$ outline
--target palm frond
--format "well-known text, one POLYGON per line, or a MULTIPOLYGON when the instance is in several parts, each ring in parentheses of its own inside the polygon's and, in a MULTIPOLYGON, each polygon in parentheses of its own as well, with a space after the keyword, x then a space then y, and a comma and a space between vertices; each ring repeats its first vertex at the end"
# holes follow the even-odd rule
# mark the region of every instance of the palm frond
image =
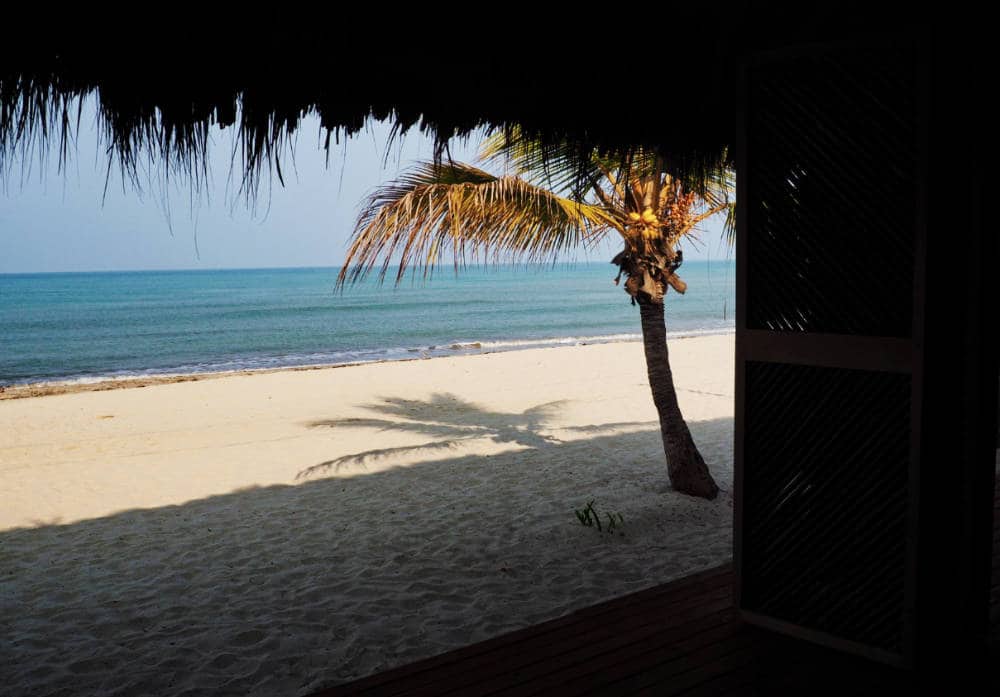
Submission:
POLYGON ((709 214, 693 222, 699 222, 703 219, 719 214, 725 214, 725 219, 723 225, 723 234, 727 243, 731 247, 735 244, 736 222, 736 176, 733 168, 721 167, 711 171, 707 171, 701 176, 694 179, 686 175, 681 181, 684 188, 689 191, 694 191, 698 194, 705 212, 709 214))
POLYGON ((359 281, 371 273, 380 262, 379 279, 384 280, 393 262, 398 264, 395 280, 399 284, 409 267, 423 268, 425 275, 450 254, 456 267, 467 262, 542 261, 554 259, 558 253, 586 242, 598 239, 612 229, 620 229, 621 221, 613 210, 572 200, 513 176, 496 176, 484 170, 462 163, 427 162, 419 165, 392 182, 378 188, 368 198, 358 218, 344 265, 338 277, 338 286, 359 281))
POLYGON ((624 155, 606 155, 593 150, 582 149, 579 144, 568 142, 542 142, 525 134, 516 126, 491 134, 484 142, 479 153, 479 160, 483 163, 503 168, 528 181, 574 198, 583 199, 598 187, 610 193, 617 193, 623 203, 625 189, 643 179, 657 176, 660 172, 660 161, 653 152, 637 148, 624 155))
POLYGON ((723 232, 727 245, 732 248, 735 244, 736 230, 736 188, 735 173, 732 169, 724 168, 712 173, 713 174, 704 181, 705 187, 701 193, 702 199, 709 208, 721 208, 725 215, 723 226, 723 232))
POLYGON ((735 247, 736 239, 736 203, 731 203, 726 210, 726 218, 724 223, 723 230, 726 241, 730 248, 735 247))
POLYGON ((493 132, 483 143, 477 157, 481 163, 503 169, 534 184, 568 196, 582 199, 591 187, 605 180, 605 174, 622 168, 622 163, 610 157, 603 158, 592 152, 582 152, 579 145, 567 142, 543 143, 537 139, 526 136, 517 126, 493 132))
POLYGON ((602 155, 594 150, 581 156, 578 145, 567 143, 543 143, 524 134, 517 126, 493 132, 484 142, 479 153, 479 161, 498 167, 502 167, 534 184, 546 187, 579 200, 596 197, 604 207, 619 209, 637 205, 628 200, 637 196, 652 182, 653 198, 659 193, 659 186, 666 178, 679 183, 682 190, 696 193, 707 210, 726 206, 729 213, 725 228, 728 243, 734 243, 735 218, 732 206, 735 200, 735 172, 728 164, 730 157, 725 149, 714 162, 711 158, 701 158, 704 164, 700 168, 674 169, 662 156, 651 150, 634 149, 625 157, 602 155))
POLYGON ((728 151, 723 149, 714 157, 701 156, 693 159, 702 164, 696 167, 685 161, 685 166, 679 166, 655 150, 635 147, 623 154, 603 154, 593 149, 584 151, 579 143, 542 141, 525 134, 518 126, 493 131, 484 142, 479 153, 479 160, 483 163, 509 167, 512 173, 561 192, 569 192, 579 190, 581 182, 590 183, 596 179, 601 179, 610 172, 616 173, 621 181, 645 179, 668 173, 683 184, 685 190, 704 196, 708 192, 730 183, 734 176, 728 151))
POLYGON ((706 172, 704 176, 694 180, 686 176, 682 181, 686 190, 696 192, 708 205, 713 207, 722 204, 732 202, 735 198, 736 185, 735 172, 732 168, 721 167, 710 172, 706 172))

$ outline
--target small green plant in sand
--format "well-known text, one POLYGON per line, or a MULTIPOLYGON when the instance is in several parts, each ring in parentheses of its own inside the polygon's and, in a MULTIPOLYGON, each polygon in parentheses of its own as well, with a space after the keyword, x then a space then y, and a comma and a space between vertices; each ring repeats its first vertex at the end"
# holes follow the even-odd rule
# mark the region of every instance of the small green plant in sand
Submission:
POLYGON ((623 516, 619 513, 604 512, 604 516, 607 522, 602 523, 602 516, 594 507, 594 500, 590 500, 583 509, 575 509, 575 513, 577 518, 584 527, 596 527, 599 532, 605 532, 613 534, 615 529, 624 523, 623 516))

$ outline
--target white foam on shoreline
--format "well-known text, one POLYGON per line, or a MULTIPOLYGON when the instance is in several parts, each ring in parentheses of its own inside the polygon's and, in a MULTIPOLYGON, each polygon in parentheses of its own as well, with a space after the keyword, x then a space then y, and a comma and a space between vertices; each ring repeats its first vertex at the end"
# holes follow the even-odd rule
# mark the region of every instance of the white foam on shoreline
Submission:
MULTIPOLYGON (((25 379, 0 384, 0 386, 18 388, 55 388, 150 379, 163 379, 261 372, 289 369, 316 369, 398 361, 568 346, 641 341, 641 334, 621 333, 615 334, 487 341, 459 340, 429 346, 331 352, 247 358, 176 366, 171 368, 123 371, 63 377, 43 380, 25 379)), ((734 334, 735 329, 694 329, 668 332, 666 337, 675 340, 709 336, 734 334)))

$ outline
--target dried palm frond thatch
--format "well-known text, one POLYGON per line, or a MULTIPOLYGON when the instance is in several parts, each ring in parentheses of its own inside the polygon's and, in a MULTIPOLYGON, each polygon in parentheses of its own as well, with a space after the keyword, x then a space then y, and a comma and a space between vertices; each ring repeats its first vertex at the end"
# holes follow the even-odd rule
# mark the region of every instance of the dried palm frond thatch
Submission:
MULTIPOLYGON (((306 116, 318 116, 321 124, 320 144, 326 146, 362 129, 368 119, 391 120, 395 136, 416 129, 433 138, 440 161, 450 140, 485 128, 500 133, 515 128, 538 144, 558 146, 561 153, 588 163, 594 151, 619 158, 635 147, 656 148, 680 168, 696 171, 703 162, 715 163, 730 137, 726 109, 730 86, 720 79, 728 55, 724 32, 707 41, 704 35, 676 37, 672 50, 700 53, 697 71, 679 79, 699 79, 697 104, 680 89, 674 97, 651 88, 641 108, 610 93, 610 87, 622 83, 622 67, 615 60, 581 64, 572 47, 551 42, 541 53, 529 36, 494 43, 480 30, 456 29, 441 41, 429 41, 416 28, 400 23, 392 32, 380 23, 371 34, 378 46, 360 54, 357 42, 336 41, 323 25, 248 37, 233 28, 149 24, 133 35, 123 32, 107 37, 57 22, 17 40, 10 30, 0 42, 0 176, 9 176, 18 163, 57 150, 62 160, 71 153, 85 98, 94 100, 102 142, 112 165, 135 183, 147 163, 165 164, 170 176, 189 177, 196 184, 205 180, 211 127, 237 128, 232 172, 249 198, 266 175, 283 180, 282 166, 290 154, 291 138, 306 116)), ((627 61, 664 61, 664 48, 655 42, 631 46, 627 61)))

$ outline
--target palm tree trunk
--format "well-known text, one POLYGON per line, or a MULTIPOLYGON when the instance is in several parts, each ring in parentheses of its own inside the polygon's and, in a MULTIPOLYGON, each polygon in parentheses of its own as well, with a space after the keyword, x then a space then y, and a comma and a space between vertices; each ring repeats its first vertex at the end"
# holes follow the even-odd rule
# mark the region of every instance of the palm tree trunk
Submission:
POLYGON ((675 491, 714 500, 718 492, 718 488, 694 442, 680 410, 669 363, 663 305, 640 296, 637 300, 640 307, 641 323, 648 376, 653 398, 658 414, 669 479, 675 491))

